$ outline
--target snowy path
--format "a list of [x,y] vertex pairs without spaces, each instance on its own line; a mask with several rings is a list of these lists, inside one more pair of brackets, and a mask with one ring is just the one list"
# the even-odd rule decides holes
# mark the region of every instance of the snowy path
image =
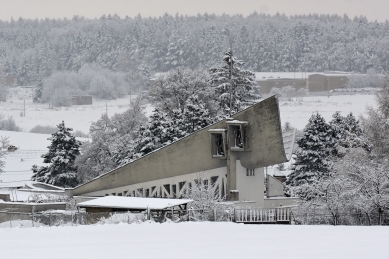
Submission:
[[389,232],[387,227],[301,226],[257,225],[246,225],[230,223],[211,223],[149,224],[128,224],[92,226],[66,227],[53,227],[0,229],[1,258],[148,258],[183,258],[187,259],[196,258],[264,258],[275,259],[279,258],[298,259],[373,258],[389,258],[389,250],[387,246],[389,239]]

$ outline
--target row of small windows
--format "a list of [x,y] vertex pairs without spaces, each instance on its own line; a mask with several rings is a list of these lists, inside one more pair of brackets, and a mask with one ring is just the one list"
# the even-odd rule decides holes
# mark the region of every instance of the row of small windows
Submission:
[[246,169],[246,176],[255,176],[255,172],[254,169]]

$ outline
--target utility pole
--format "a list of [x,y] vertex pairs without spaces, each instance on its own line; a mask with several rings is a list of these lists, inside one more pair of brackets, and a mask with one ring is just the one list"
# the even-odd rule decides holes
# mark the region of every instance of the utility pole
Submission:
[[231,41],[230,43],[230,54],[231,52],[230,61],[230,69],[229,73],[230,85],[230,104],[229,117],[231,117],[232,109],[232,89],[233,85],[232,72],[233,67],[232,60],[232,54]]
[[26,115],[26,111],[25,113],[26,109],[25,104],[25,99],[24,101],[24,112],[23,117],[27,116]]

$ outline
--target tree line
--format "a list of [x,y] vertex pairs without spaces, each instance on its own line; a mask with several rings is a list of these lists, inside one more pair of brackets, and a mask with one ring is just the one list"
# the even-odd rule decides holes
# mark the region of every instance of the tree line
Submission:
[[219,63],[221,53],[231,43],[235,51],[246,63],[246,68],[253,71],[271,72],[276,71],[322,71],[326,69],[359,72],[363,73],[372,68],[379,72],[388,70],[389,50],[389,22],[368,21],[365,17],[350,18],[346,15],[320,15],[316,14],[289,16],[280,14],[272,15],[254,13],[248,16],[232,15],[199,14],[195,16],[171,15],[166,14],[159,17],[126,17],[122,18],[117,15],[104,15],[98,19],[91,19],[75,16],[71,19],[20,19],[8,21],[0,21],[0,60],[5,74],[18,76],[20,85],[38,85],[57,71],[78,72],[86,64],[98,66],[112,71],[127,73],[132,80],[128,80],[129,85],[135,77],[142,81],[144,76],[149,76],[151,72],[166,72],[180,66],[186,66],[192,69],[207,69]]

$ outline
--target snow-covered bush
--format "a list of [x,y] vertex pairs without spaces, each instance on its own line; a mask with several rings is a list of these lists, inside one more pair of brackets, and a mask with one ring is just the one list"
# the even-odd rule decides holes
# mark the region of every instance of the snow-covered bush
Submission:
[[37,125],[33,127],[30,131],[32,133],[47,134],[51,134],[57,131],[58,129],[57,127],[49,126],[47,126]]
[[187,188],[183,194],[182,198],[194,200],[189,204],[190,210],[190,218],[200,221],[207,221],[211,220],[216,221],[228,221],[229,217],[233,213],[234,205],[233,203],[226,202],[226,197],[220,197],[216,188],[215,184],[211,182],[209,178],[203,173],[199,173],[194,181],[196,183]]
[[21,128],[18,126],[17,126],[15,121],[13,117],[11,116],[10,116],[6,118],[5,117],[4,115],[0,114],[0,130],[13,131],[21,131]]

